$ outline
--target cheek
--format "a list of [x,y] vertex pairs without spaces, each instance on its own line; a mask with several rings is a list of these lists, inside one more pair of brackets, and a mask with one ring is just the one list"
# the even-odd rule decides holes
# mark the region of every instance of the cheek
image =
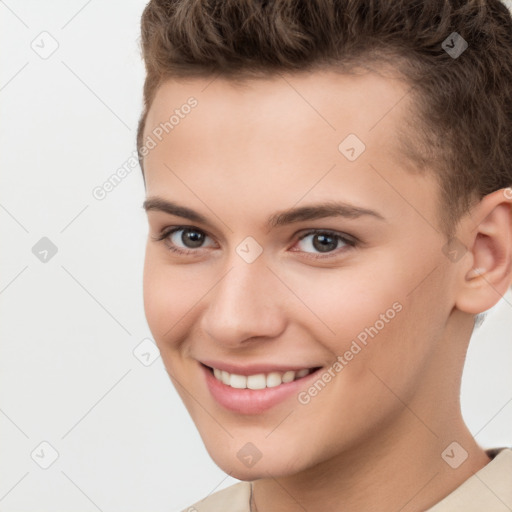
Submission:
[[[376,330],[381,338],[392,324],[398,322],[402,309],[403,294],[399,283],[390,279],[375,279],[367,271],[348,268],[324,273],[317,272],[312,278],[300,277],[290,286],[303,301],[309,311],[301,317],[296,315],[295,320],[307,322],[308,329],[314,328],[316,338],[329,345],[332,352],[339,354],[348,349],[352,340],[359,339],[362,343]],[[304,308],[303,304],[298,304],[297,308]]]
[[[315,280],[308,280],[309,286],[305,301],[322,321],[316,320],[310,314],[304,328],[314,329],[315,339],[325,347],[331,355],[333,362],[340,356],[343,376],[335,386],[350,387],[359,400],[368,400],[368,395],[380,395],[382,384],[376,375],[381,377],[394,388],[400,389],[407,387],[409,383],[421,369],[433,348],[429,335],[430,323],[424,320],[426,303],[430,301],[429,293],[411,294],[410,279],[394,271],[392,266],[381,272],[381,278],[377,279],[375,268],[367,271],[345,271]],[[306,289],[302,287],[302,293],[306,294]]]
[[183,303],[177,300],[180,290],[179,284],[174,281],[170,272],[159,260],[158,255],[154,249],[148,247],[146,251],[146,256],[144,265],[143,284],[144,308],[147,321],[156,342],[160,346],[164,338],[168,335],[168,331],[172,328],[176,321],[178,307]]
[[212,285],[207,283],[204,279],[204,275],[184,265],[171,265],[166,262],[164,257],[159,249],[147,248],[144,266],[143,283],[144,308],[147,321],[156,343],[160,346],[170,344],[172,340],[178,340],[183,338],[191,327],[196,308],[200,306],[201,299]]
[[[370,396],[381,397],[373,403],[376,408],[383,407],[386,400],[390,407],[396,399],[394,393],[406,402],[412,399],[427,376],[432,363],[436,361],[438,347],[445,321],[445,309],[435,302],[436,290],[441,289],[443,283],[432,281],[411,294],[411,287],[404,286],[402,290],[393,289],[393,294],[383,295],[366,310],[369,314],[364,320],[359,317],[356,323],[350,323],[358,333],[352,338],[361,349],[350,364],[346,376],[357,398],[366,399]],[[358,349],[349,348],[349,358],[350,352]],[[360,321],[366,322],[361,327]]]

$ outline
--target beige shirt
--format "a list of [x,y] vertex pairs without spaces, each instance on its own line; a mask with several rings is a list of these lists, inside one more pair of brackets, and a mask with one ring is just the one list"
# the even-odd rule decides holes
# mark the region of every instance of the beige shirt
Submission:
[[[487,453],[492,459],[487,465],[473,475],[445,498],[425,512],[510,512],[512,508],[512,448],[507,448],[487,450]],[[250,482],[240,482],[213,494],[185,509],[181,512],[250,512]]]

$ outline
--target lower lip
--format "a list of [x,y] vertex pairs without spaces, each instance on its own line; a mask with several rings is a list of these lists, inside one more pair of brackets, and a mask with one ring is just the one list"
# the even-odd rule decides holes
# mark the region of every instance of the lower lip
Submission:
[[212,395],[217,402],[225,408],[233,412],[244,414],[258,414],[267,410],[290,397],[292,395],[297,395],[311,379],[313,379],[321,369],[315,371],[306,376],[288,383],[284,383],[274,387],[259,390],[245,389],[239,389],[229,386],[218,380],[208,368],[200,364],[206,379],[206,383]]

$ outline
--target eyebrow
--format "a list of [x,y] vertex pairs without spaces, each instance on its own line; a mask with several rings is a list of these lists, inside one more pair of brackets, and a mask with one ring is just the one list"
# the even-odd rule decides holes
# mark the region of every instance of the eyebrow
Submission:
[[[333,201],[329,201],[321,203],[279,211],[271,216],[267,219],[266,226],[270,229],[298,222],[313,220],[330,217],[342,217],[351,219],[355,219],[364,216],[370,216],[383,221],[387,220],[380,213],[374,210],[353,205],[345,202]],[[206,225],[210,224],[207,218],[201,214],[189,208],[159,197],[152,197],[144,200],[143,207],[147,212],[152,210],[161,211],[171,215],[182,217],[194,222],[202,223]]]

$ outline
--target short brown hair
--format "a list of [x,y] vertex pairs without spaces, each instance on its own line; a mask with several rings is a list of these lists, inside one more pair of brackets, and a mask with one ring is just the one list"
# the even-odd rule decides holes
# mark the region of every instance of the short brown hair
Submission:
[[[147,73],[144,85],[144,109],[138,124],[137,147],[141,168],[144,173],[141,150],[147,113],[161,83],[168,78],[213,77],[218,75],[235,80],[270,76],[282,72],[306,72],[318,69],[331,69],[343,72],[370,65],[378,69],[392,69],[410,85],[414,108],[397,138],[404,156],[417,170],[432,169],[440,185],[439,225],[450,239],[457,221],[468,212],[474,201],[496,190],[512,186],[512,18],[509,9],[498,0],[151,0],[144,9],[141,20],[141,45]],[[469,45],[460,55],[453,57],[443,48],[454,46],[453,31]]]

